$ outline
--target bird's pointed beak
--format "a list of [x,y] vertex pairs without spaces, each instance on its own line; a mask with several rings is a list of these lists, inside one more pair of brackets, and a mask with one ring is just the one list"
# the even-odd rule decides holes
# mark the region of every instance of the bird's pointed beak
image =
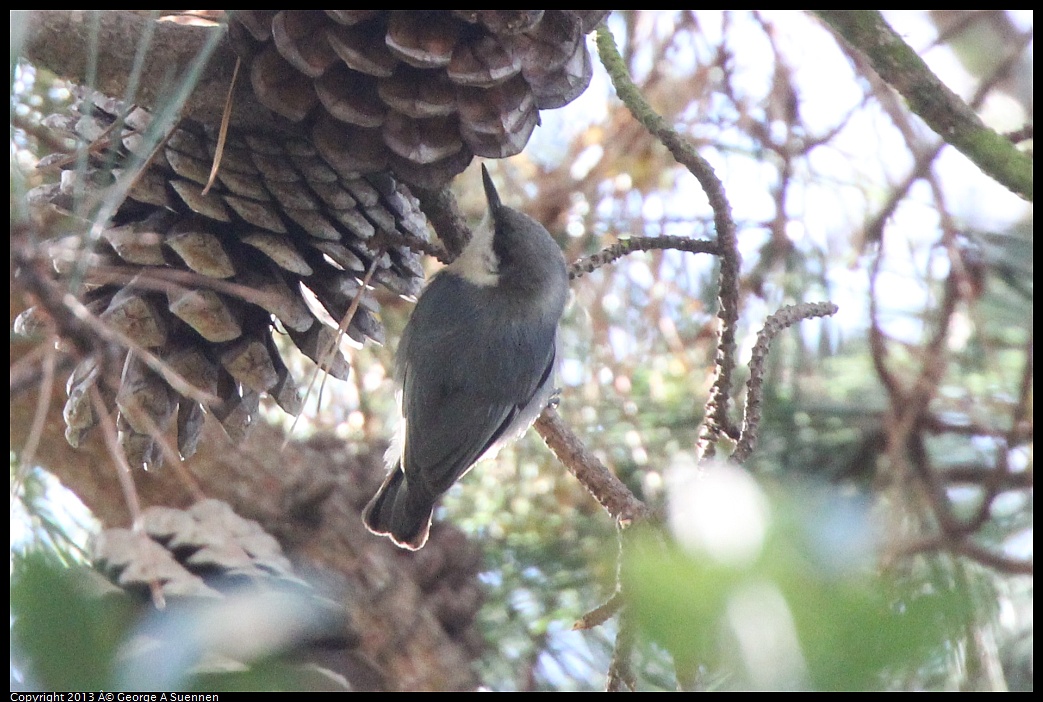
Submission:
[[484,163],[481,166],[484,188],[489,206],[490,212],[495,213],[502,205],[494,184],[488,171]]

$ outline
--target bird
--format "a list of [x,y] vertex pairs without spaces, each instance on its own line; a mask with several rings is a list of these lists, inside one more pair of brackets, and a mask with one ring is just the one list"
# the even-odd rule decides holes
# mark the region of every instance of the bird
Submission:
[[503,204],[484,163],[481,171],[489,211],[459,256],[434,276],[420,296],[401,337],[395,358],[394,377],[400,412],[399,430],[386,455],[389,473],[363,513],[364,524],[372,533],[389,536],[396,545],[409,550],[421,549],[428,539],[433,511],[440,497],[479,460],[489,457],[528,429],[553,397],[558,327],[568,296],[569,279],[563,253],[543,224]]

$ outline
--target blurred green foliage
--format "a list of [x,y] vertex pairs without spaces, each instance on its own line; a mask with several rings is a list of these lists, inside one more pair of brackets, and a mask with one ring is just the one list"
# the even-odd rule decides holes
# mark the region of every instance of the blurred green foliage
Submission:
[[885,688],[946,656],[946,645],[971,621],[974,604],[970,592],[933,579],[878,573],[873,567],[865,533],[875,531],[864,510],[854,508],[839,496],[792,489],[770,490],[768,523],[762,548],[754,559],[741,563],[724,562],[706,553],[681,548],[661,535],[647,530],[628,538],[622,578],[640,629],[670,652],[680,669],[701,669],[703,677],[720,675],[726,689],[864,690]]

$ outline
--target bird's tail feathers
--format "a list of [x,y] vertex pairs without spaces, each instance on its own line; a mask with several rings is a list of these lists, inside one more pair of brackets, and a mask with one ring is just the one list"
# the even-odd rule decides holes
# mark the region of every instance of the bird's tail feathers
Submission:
[[396,545],[411,550],[417,550],[424,546],[428,539],[435,500],[423,489],[410,485],[399,465],[396,465],[388,475],[380,489],[367,506],[363,514],[363,519],[366,527],[375,534],[389,536]]

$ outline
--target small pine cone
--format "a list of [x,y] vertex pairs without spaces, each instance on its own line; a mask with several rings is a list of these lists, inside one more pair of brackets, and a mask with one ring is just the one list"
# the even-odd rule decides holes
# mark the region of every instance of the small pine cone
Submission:
[[255,522],[238,516],[225,502],[207,499],[186,510],[155,506],[142,511],[142,530],[105,529],[91,543],[95,579],[89,581],[101,595],[129,593],[131,601],[164,603],[167,608],[151,612],[123,653],[121,673],[142,688],[165,678],[149,664],[162,654],[171,662],[166,674],[190,666],[196,672],[224,672],[232,661],[234,670],[247,670],[255,664],[270,666],[274,659],[308,674],[298,679],[309,688],[342,690],[351,686],[343,676],[324,667],[316,678],[316,665],[322,665],[329,651],[335,650],[342,656],[351,656],[362,641],[344,601],[333,600],[297,576],[277,541]]
[[585,90],[593,72],[584,36],[610,12],[602,10],[431,10],[367,11],[245,10],[232,13],[228,33],[234,49],[249,66],[251,84],[261,104],[293,122],[311,121],[314,142],[324,157],[339,173],[356,175],[388,169],[408,183],[425,188],[439,188],[467,167],[474,155],[497,159],[520,153],[540,119],[539,110],[565,106]]
[[142,514],[143,534],[126,529],[103,530],[91,545],[95,567],[119,587],[147,594],[151,585],[158,585],[165,594],[214,596],[239,584],[280,582],[283,586],[304,587],[304,583],[293,574],[293,569],[277,541],[253,521],[239,517],[225,502],[211,499],[199,502],[187,510],[155,506],[145,509]]
[[[33,190],[30,200],[71,212],[84,196],[100,201],[125,183],[120,177],[138,159],[152,158],[127,188],[125,198],[92,244],[83,235],[50,242],[49,254],[59,275],[87,282],[80,300],[110,328],[152,354],[159,363],[123,351],[124,368],[109,369],[108,375],[123,373],[119,381],[104,378],[95,359],[84,360],[70,378],[66,413],[68,441],[76,446],[97,421],[89,390],[97,386],[108,406],[118,408],[120,437],[133,465],[156,466],[162,463],[161,435],[176,424],[180,456],[189,457],[198,443],[204,407],[217,417],[231,437],[240,437],[256,415],[260,396],[266,393],[291,415],[301,411],[302,394],[282,359],[272,333],[277,331],[336,378],[346,379],[349,365],[335,345],[337,334],[327,318],[339,322],[360,292],[363,273],[374,265],[373,280],[401,295],[416,295],[424,279],[419,257],[402,242],[424,247],[428,239],[427,224],[412,193],[387,173],[345,176],[332,169],[306,140],[229,132],[215,185],[203,195],[218,141],[214,130],[183,120],[154,153],[149,114],[108,99],[82,97],[75,114],[54,115],[45,121],[52,130],[92,147],[86,168],[74,169],[75,161],[60,153],[40,165],[62,167],[60,182]],[[378,305],[365,290],[346,334],[355,341],[384,340]],[[17,327],[31,331],[37,311],[25,312]]]

